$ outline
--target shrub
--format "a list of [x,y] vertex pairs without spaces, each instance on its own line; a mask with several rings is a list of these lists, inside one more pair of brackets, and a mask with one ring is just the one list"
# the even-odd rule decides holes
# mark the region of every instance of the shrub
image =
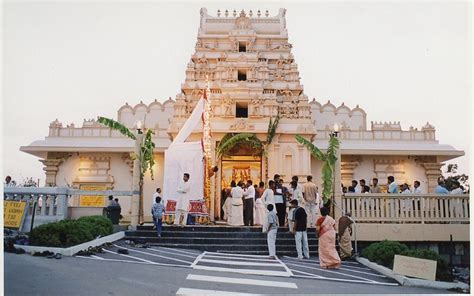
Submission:
[[395,254],[401,254],[409,250],[406,245],[395,241],[384,240],[384,241],[376,243],[371,244],[363,250],[362,255],[367,258],[371,261],[389,268],[393,268],[393,262]]
[[411,250],[404,244],[394,241],[383,240],[385,241],[371,244],[363,250],[362,255],[371,261],[389,268],[392,269],[395,255],[400,255],[424,259],[433,260],[437,261],[436,279],[444,281],[452,281],[453,279],[450,272],[448,263],[435,252],[428,249],[423,249]]
[[452,281],[453,278],[450,272],[450,268],[447,262],[442,258],[441,258],[439,254],[434,251],[427,249],[418,249],[416,250],[409,250],[401,254],[401,255],[418,258],[432,260],[437,261],[436,279],[443,281]]
[[94,238],[85,224],[81,224],[74,220],[65,220],[57,222],[51,223],[41,225],[33,229],[30,233],[30,244],[38,246],[61,247],[68,247],[91,240]]
[[105,236],[111,234],[113,229],[112,225],[109,219],[99,216],[92,216],[88,217],[83,217],[77,220],[64,220],[57,222],[40,225],[32,230],[29,235],[30,245],[56,247],[68,247],[83,243],[95,239],[98,235]]
[[88,225],[92,234],[94,238],[100,235],[102,236],[106,236],[112,234],[113,230],[113,226],[111,221],[107,218],[102,216],[86,216],[78,219],[77,221],[84,224]]

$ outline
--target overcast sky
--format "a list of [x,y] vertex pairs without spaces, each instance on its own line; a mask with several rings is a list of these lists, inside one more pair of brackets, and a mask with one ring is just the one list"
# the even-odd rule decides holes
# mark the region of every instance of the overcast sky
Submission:
[[[118,109],[126,102],[135,104],[142,100],[147,104],[156,99],[163,101],[170,97],[174,98],[184,81],[186,65],[194,50],[200,18],[199,9],[207,6],[209,14],[216,15],[217,9],[269,10],[271,15],[277,15],[279,6],[287,8],[287,28],[305,93],[323,103],[329,99],[338,106],[343,102],[351,108],[358,104],[367,112],[369,121],[400,121],[404,130],[412,125],[419,128],[428,121],[435,126],[437,138],[442,144],[450,144],[468,154],[471,141],[471,17],[469,3],[423,3],[401,2],[397,3],[327,2],[307,3],[245,2],[179,3],[77,2],[49,3],[8,1],[4,6],[3,145],[4,174],[10,174],[20,183],[24,176],[45,179],[41,164],[36,157],[19,151],[19,147],[46,137],[49,123],[57,118],[65,125],[72,122],[81,127],[83,119],[102,115],[116,118]],[[469,171],[468,157],[455,159],[464,173]]]

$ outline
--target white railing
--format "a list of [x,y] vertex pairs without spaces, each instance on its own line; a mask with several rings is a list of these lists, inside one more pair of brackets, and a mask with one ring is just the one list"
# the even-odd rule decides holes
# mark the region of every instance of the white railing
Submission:
[[[89,196],[93,195],[104,196],[113,195],[114,197],[121,196],[132,196],[134,192],[132,191],[114,191],[110,190],[102,191],[89,191],[81,190],[65,187],[4,187],[4,200],[10,200],[25,201],[27,204],[27,211],[21,231],[29,231],[34,215],[34,227],[47,223],[58,221],[68,218],[68,199],[72,196],[88,195]],[[34,206],[36,201],[36,209]]]
[[428,223],[434,224],[459,223],[469,223],[469,195],[440,195],[426,194],[422,195],[394,194],[346,194],[342,199],[342,209],[346,212],[351,212],[353,218],[359,223],[419,223],[423,224]]

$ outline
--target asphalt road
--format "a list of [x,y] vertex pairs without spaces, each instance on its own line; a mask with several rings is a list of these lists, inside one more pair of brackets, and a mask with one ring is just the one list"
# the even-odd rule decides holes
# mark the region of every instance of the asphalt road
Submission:
[[[395,284],[392,280],[385,278],[379,274],[356,263],[344,263],[341,269],[330,272],[318,269],[317,258],[302,261],[284,257],[279,260],[270,260],[264,257],[183,250],[169,249],[157,247],[144,249],[121,245],[122,242],[104,252],[91,257],[65,257],[61,260],[5,253],[4,259],[5,283],[5,295],[185,295],[208,294],[222,295],[226,293],[230,295],[298,294],[425,294],[448,293],[441,290],[404,287]],[[116,252],[119,247],[129,249],[129,255],[121,255]]]

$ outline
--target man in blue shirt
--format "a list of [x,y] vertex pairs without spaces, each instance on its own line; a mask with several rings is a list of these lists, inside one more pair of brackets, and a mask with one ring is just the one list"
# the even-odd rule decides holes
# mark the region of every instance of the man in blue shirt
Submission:
[[392,193],[393,194],[398,193],[398,185],[395,183],[394,178],[393,176],[388,176],[388,193]]
[[443,178],[439,178],[438,180],[438,184],[436,188],[435,189],[435,193],[438,194],[449,194],[449,192],[445,187],[444,179]]

